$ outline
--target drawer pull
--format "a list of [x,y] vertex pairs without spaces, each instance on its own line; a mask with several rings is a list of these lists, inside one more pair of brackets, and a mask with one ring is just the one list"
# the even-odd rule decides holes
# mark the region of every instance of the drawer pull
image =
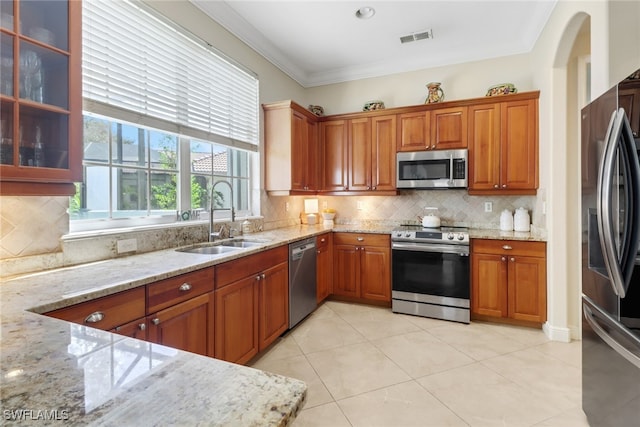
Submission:
[[361,242],[365,240],[365,238],[363,237],[357,237],[357,241]]
[[103,320],[105,316],[103,312],[101,312],[97,311],[87,316],[84,321],[86,323],[95,323],[99,322]]
[[502,249],[507,250],[512,250],[512,246],[508,245],[504,245],[503,244]]
[[185,292],[191,290],[192,288],[191,284],[187,283],[183,283],[179,288],[179,289],[181,292]]

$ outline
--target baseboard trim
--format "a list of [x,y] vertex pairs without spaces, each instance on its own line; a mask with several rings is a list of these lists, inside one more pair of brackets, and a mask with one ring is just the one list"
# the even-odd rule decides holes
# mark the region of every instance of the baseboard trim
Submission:
[[542,326],[542,330],[549,339],[553,341],[557,341],[569,343],[571,340],[572,332],[570,328],[563,328],[550,325],[549,322],[545,322]]

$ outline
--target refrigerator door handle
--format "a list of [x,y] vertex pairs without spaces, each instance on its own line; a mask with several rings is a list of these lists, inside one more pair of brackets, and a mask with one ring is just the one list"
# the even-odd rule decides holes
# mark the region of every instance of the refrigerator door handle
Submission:
[[614,239],[612,203],[611,199],[613,187],[616,157],[617,138],[613,137],[618,133],[613,130],[616,126],[617,112],[613,112],[605,137],[606,145],[604,150],[597,183],[597,213],[598,231],[602,248],[602,255],[614,294],[624,299],[625,294],[625,290],[622,284],[622,275],[617,260],[615,243]]
[[599,320],[601,320],[612,327],[616,327],[617,323],[607,315],[599,310],[596,317],[596,315],[587,302],[583,302],[583,312],[586,320],[592,328],[595,333],[608,345],[614,350],[628,361],[638,368],[640,368],[640,358],[617,341],[600,325]]

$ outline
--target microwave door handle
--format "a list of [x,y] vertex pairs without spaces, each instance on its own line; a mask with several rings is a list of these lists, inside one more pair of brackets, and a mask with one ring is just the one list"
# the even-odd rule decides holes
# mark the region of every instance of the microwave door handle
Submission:
[[450,153],[450,157],[449,180],[449,185],[452,186],[453,186],[454,181],[453,176],[454,178],[454,158],[453,153]]

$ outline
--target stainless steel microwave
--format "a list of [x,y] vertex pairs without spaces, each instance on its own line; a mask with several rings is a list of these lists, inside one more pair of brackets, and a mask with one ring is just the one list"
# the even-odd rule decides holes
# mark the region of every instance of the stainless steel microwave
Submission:
[[468,149],[458,149],[454,150],[442,150],[411,152],[397,152],[396,185],[397,189],[434,189],[467,188],[468,180]]

